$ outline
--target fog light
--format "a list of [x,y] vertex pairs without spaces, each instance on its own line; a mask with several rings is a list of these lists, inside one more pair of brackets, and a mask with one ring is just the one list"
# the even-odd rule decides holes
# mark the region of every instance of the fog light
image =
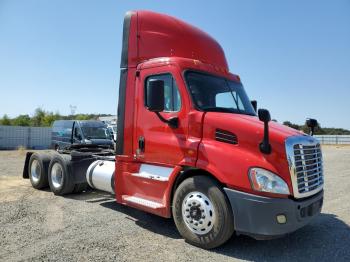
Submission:
[[286,216],[284,215],[277,215],[276,218],[277,218],[277,222],[280,224],[285,224],[287,220]]

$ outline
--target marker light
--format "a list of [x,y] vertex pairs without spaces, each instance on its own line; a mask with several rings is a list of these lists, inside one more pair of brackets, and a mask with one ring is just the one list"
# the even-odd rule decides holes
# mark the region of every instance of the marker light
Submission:
[[285,224],[287,221],[287,219],[285,215],[281,214],[282,215],[277,215],[276,218],[278,223],[281,224]]

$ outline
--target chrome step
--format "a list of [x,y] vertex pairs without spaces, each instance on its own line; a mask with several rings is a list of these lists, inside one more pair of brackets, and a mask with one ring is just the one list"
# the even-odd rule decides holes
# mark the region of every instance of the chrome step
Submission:
[[122,196],[122,199],[128,202],[134,203],[139,205],[154,209],[162,208],[165,206],[160,203],[153,201],[138,197],[134,196],[131,196],[126,195]]

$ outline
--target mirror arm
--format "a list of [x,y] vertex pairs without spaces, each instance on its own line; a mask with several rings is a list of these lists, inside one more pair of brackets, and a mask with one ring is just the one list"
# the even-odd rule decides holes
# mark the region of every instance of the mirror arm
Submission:
[[271,146],[269,142],[269,130],[268,121],[264,121],[264,134],[263,141],[260,143],[259,148],[260,146],[260,151],[265,154],[270,154],[271,152]]
[[269,111],[265,109],[260,109],[259,108],[258,113],[259,120],[263,122],[264,124],[264,134],[262,142],[259,145],[260,151],[265,154],[270,154],[271,152],[271,146],[269,142],[269,121],[271,121],[271,119]]
[[310,127],[310,136],[313,136],[314,134],[314,130],[315,128],[314,127]]
[[172,128],[177,128],[178,126],[178,119],[179,118],[175,117],[169,119],[165,119],[160,113],[161,112],[155,112],[156,114],[162,122],[166,123]]

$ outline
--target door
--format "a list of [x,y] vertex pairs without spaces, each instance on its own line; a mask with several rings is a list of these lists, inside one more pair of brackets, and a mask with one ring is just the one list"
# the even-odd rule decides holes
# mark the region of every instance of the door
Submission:
[[[136,118],[134,137],[134,154],[139,161],[144,162],[172,166],[179,165],[181,161],[185,158],[187,130],[188,120],[187,121],[186,105],[183,98],[185,94],[185,90],[178,88],[182,80],[175,66],[167,66],[141,70],[140,74],[136,82],[137,101],[136,106]],[[164,80],[164,111],[159,113],[163,118],[168,119],[178,117],[178,128],[170,127],[167,123],[163,122],[157,114],[148,110],[145,104],[145,89],[150,80]],[[185,86],[181,85],[182,88]]]
[[[134,118],[133,145],[133,160],[129,162],[125,162],[124,166],[119,165],[121,178],[117,178],[117,198],[119,202],[159,215],[166,217],[170,217],[170,195],[173,178],[172,177],[179,173],[181,169],[180,165],[184,165],[190,161],[193,165],[196,156],[194,149],[188,150],[194,142],[187,143],[188,123],[188,114],[190,106],[186,89],[179,72],[176,66],[167,65],[163,67],[142,69],[136,78],[135,85],[135,103]],[[164,81],[164,111],[159,113],[160,117],[155,113],[148,110],[146,104],[145,89],[151,80],[160,80]],[[178,127],[172,127],[165,123],[164,119],[176,118],[178,118]]]

